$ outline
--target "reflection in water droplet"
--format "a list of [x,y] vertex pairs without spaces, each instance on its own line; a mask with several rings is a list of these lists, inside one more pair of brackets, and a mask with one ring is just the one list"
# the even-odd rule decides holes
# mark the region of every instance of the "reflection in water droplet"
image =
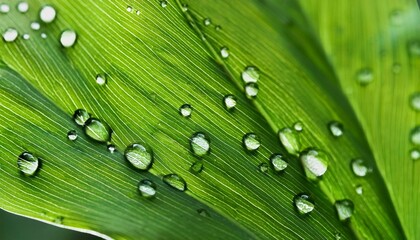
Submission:
[[363,159],[353,159],[351,162],[351,167],[354,174],[359,177],[364,177],[373,170],[368,167]]
[[278,131],[278,133],[280,141],[289,154],[296,155],[299,153],[301,145],[300,138],[299,134],[295,131],[289,128],[284,128]]
[[164,0],[160,1],[161,8],[162,7],[164,8],[167,7],[168,4],[166,0]]
[[30,26],[32,30],[39,30],[40,28],[40,24],[37,22],[32,22]]
[[198,209],[197,212],[200,216],[206,217],[210,217],[210,215],[207,210],[203,209]]
[[77,39],[77,35],[75,31],[71,30],[66,30],[61,33],[60,40],[61,45],[66,48],[72,47],[75,43]]
[[308,178],[312,180],[317,180],[320,176],[324,175],[327,170],[329,161],[326,153],[320,150],[318,150],[313,148],[309,148],[304,151],[300,154],[300,159],[304,168],[305,173]]
[[248,151],[254,151],[258,150],[261,145],[260,138],[254,133],[248,133],[244,135],[242,141],[244,148]]
[[201,172],[203,169],[203,165],[202,161],[198,161],[194,163],[193,163],[190,168],[190,170],[191,172],[196,174]]
[[336,121],[331,121],[328,125],[328,127],[331,133],[334,137],[339,137],[343,135],[343,125],[340,123]]
[[8,28],[3,32],[2,36],[4,41],[7,42],[13,42],[17,39],[18,35],[18,33],[16,29],[12,28]]
[[136,143],[134,143],[126,148],[124,155],[127,161],[129,161],[134,168],[141,170],[147,170],[152,166],[153,162],[153,153],[152,149],[149,148],[142,144]]
[[67,134],[67,138],[72,141],[76,140],[78,137],[77,132],[74,130],[70,130]]
[[245,93],[247,97],[247,98],[252,99],[256,98],[257,94],[258,96],[259,89],[258,84],[254,83],[249,83],[245,85]]
[[9,5],[5,3],[1,3],[0,6],[0,13],[8,13],[10,11],[10,7]]
[[197,132],[192,135],[190,139],[190,144],[191,150],[195,156],[201,157],[207,154],[209,154],[210,150],[210,140],[205,134],[201,132]]
[[26,176],[33,176],[38,170],[40,166],[40,160],[37,156],[36,158],[32,153],[27,152],[23,152],[18,158],[17,163],[19,170],[22,173]]
[[91,116],[86,110],[82,109],[78,109],[74,112],[73,117],[73,119],[78,125],[83,126],[84,126],[86,122]]
[[41,20],[46,23],[50,23],[54,21],[56,17],[56,9],[49,5],[47,5],[43,7],[42,8],[39,15]]
[[116,150],[116,149],[115,145],[111,144],[109,144],[107,145],[107,149],[110,153],[114,153]]
[[362,195],[363,193],[363,189],[362,185],[357,185],[355,189],[355,190],[358,195]]
[[267,173],[269,170],[269,165],[266,163],[260,163],[258,166],[259,171],[263,173]]
[[297,122],[293,125],[294,130],[298,132],[301,132],[303,129],[303,124],[299,121]]
[[108,142],[111,138],[112,130],[107,123],[101,121],[95,118],[91,118],[85,123],[84,127],[84,131],[86,135],[90,137],[90,138],[99,142]]
[[410,104],[413,110],[418,111],[420,111],[420,92],[417,92],[413,93],[410,97]]
[[235,109],[237,102],[237,100],[235,96],[231,94],[227,94],[229,95],[224,96],[223,101],[224,105],[227,110],[231,110]]
[[139,182],[138,189],[141,195],[146,198],[153,198],[156,194],[157,193],[156,188],[156,184],[152,181],[148,179],[144,179]]
[[220,51],[220,53],[221,57],[225,59],[229,57],[229,49],[226,47],[222,47]]
[[348,199],[344,199],[342,200],[338,200],[335,202],[335,206],[337,211],[338,217],[340,221],[344,221],[348,219],[352,216],[354,209],[354,205],[352,201]]
[[19,4],[18,2],[17,9],[18,11],[22,13],[26,13],[29,9],[29,4],[26,2],[20,2]]
[[373,74],[371,69],[367,68],[364,68],[360,70],[359,71],[357,74],[357,79],[360,85],[365,86],[372,82],[373,80]]
[[101,86],[105,85],[107,82],[107,77],[105,73],[99,73],[101,74],[97,74],[95,80],[98,85]]
[[184,179],[178,175],[176,174],[169,174],[164,176],[163,177],[163,181],[170,186],[175,189],[180,190],[178,191],[183,191],[187,190],[187,185]]
[[294,201],[294,205],[297,212],[302,215],[307,214],[313,211],[315,206],[313,202],[310,198],[308,194],[302,193],[300,193],[295,196],[293,200]]
[[417,126],[413,128],[410,133],[410,138],[412,143],[416,145],[420,145],[420,126]]
[[419,160],[420,158],[420,150],[418,149],[412,149],[410,152],[410,156],[412,160]]
[[259,80],[260,76],[259,69],[253,66],[247,66],[242,73],[242,78],[245,83],[255,83]]
[[273,154],[272,156],[271,154],[270,161],[273,168],[276,172],[282,172],[288,167],[288,163],[287,162],[283,157],[281,154]]
[[181,115],[182,116],[187,118],[191,116],[193,109],[191,105],[189,104],[184,104],[179,108],[179,112]]
[[207,26],[211,25],[211,19],[209,18],[205,18],[203,21],[204,25]]

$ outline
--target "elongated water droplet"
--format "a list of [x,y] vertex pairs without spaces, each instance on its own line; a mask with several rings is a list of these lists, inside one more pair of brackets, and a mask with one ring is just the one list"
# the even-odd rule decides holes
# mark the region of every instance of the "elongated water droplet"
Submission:
[[7,42],[13,42],[17,39],[18,35],[18,33],[16,29],[12,28],[8,28],[3,32],[2,36],[4,41]]
[[109,144],[107,145],[107,149],[110,153],[114,153],[116,150],[116,149],[115,145],[111,144]]
[[203,21],[204,25],[207,26],[211,25],[211,19],[209,18],[205,18]]
[[413,110],[418,111],[420,111],[420,92],[417,92],[413,93],[410,97],[410,104]]
[[351,167],[354,174],[359,177],[364,177],[369,173],[372,171],[371,168],[368,167],[363,159],[353,159],[351,162]]
[[294,205],[297,212],[302,215],[307,214],[313,211],[315,206],[313,201],[310,199],[309,195],[304,193],[300,193],[295,196],[293,200],[294,201]]
[[192,135],[190,139],[190,143],[191,151],[192,151],[194,155],[201,157],[207,154],[209,154],[210,150],[210,140],[205,134],[201,132],[197,132]]
[[324,175],[327,170],[329,161],[328,158],[327,154],[320,150],[315,149],[311,148],[308,148],[301,153],[300,158],[301,161],[306,175],[309,179],[314,180],[315,180]]
[[202,161],[198,161],[194,163],[193,163],[190,168],[190,170],[191,172],[196,174],[201,172],[203,169],[203,165]]
[[254,133],[248,133],[244,135],[242,141],[244,147],[247,151],[251,151],[252,152],[258,150],[261,145],[260,138]]
[[134,143],[126,148],[124,155],[127,161],[129,161],[134,168],[141,170],[147,170],[152,166],[153,162],[153,153],[152,149],[142,144],[136,143]]
[[184,104],[179,108],[179,112],[181,115],[182,116],[187,118],[191,116],[193,109],[191,105],[189,104]]
[[328,127],[331,133],[334,137],[338,137],[342,136],[344,132],[343,132],[344,130],[342,129],[344,129],[342,124],[336,121],[331,121],[328,125]]
[[200,216],[206,217],[210,217],[210,215],[207,210],[203,209],[198,209],[197,212]]
[[363,189],[362,185],[357,185],[355,189],[355,190],[358,195],[362,195],[363,193]]
[[26,13],[29,9],[29,4],[26,2],[21,2],[17,4],[17,10],[22,13]]
[[73,117],[73,118],[76,123],[81,126],[84,126],[87,121],[87,120],[91,118],[91,114],[89,114],[86,110],[82,109],[78,109],[74,112]]
[[348,199],[344,199],[342,200],[338,200],[335,202],[335,206],[337,211],[338,217],[340,221],[344,221],[348,219],[352,216],[354,209],[354,205],[352,201]]
[[8,4],[4,3],[0,4],[0,13],[8,13],[10,10],[10,6]]
[[252,99],[256,98],[257,94],[258,96],[259,89],[258,84],[254,83],[249,83],[245,85],[245,93],[248,99]]
[[229,49],[226,47],[222,47],[220,51],[220,53],[221,57],[225,59],[229,57]]
[[276,172],[282,172],[288,167],[288,163],[287,162],[283,157],[281,154],[273,154],[272,156],[271,154],[270,161],[273,168]]
[[410,156],[412,160],[419,160],[420,158],[420,150],[418,149],[412,149],[410,152]]
[[146,198],[153,198],[156,194],[157,193],[156,188],[156,184],[152,181],[148,179],[144,179],[139,182],[138,189],[141,195]]
[[67,138],[72,141],[76,140],[78,137],[77,132],[74,130],[70,130],[67,134]]
[[40,28],[40,24],[37,22],[32,22],[30,26],[32,30],[39,30]]
[[372,82],[373,80],[373,74],[371,69],[367,68],[364,68],[360,70],[359,71],[357,74],[357,79],[360,85],[365,86]]
[[420,40],[414,40],[416,41],[411,41],[409,44],[408,49],[409,47],[409,51],[412,55],[419,56],[420,56]]
[[269,165],[266,163],[260,163],[258,166],[259,171],[263,173],[267,173],[269,170]]
[[294,155],[298,155],[301,147],[300,137],[298,133],[295,131],[289,128],[284,128],[278,131],[278,133],[280,141],[288,153]]
[[106,84],[107,82],[107,77],[105,73],[99,73],[101,74],[97,74],[95,80],[98,85],[102,86]]
[[184,179],[178,175],[176,174],[170,174],[163,176],[163,181],[167,184],[173,188],[183,192],[183,191],[187,190],[187,185]]
[[227,94],[229,95],[224,96],[223,101],[225,108],[230,111],[231,110],[235,109],[237,102],[237,100],[235,96],[231,94]]
[[26,176],[33,176],[38,170],[40,166],[40,160],[37,156],[36,158],[32,153],[27,152],[23,152],[18,158],[17,163],[19,170],[22,173]]
[[55,8],[49,5],[47,5],[43,7],[42,8],[39,15],[41,20],[46,23],[50,23],[54,21],[56,17],[56,12]]
[[66,30],[62,32],[60,38],[60,42],[63,47],[67,48],[71,47],[75,44],[77,39],[77,35],[75,31],[71,30]]
[[293,126],[294,130],[298,132],[301,132],[303,129],[303,124],[302,123],[298,121],[299,122],[296,122]]
[[242,78],[245,83],[255,83],[259,80],[260,76],[259,69],[253,66],[247,66],[242,73]]
[[84,126],[84,130],[87,136],[99,142],[108,142],[111,138],[112,130],[107,123],[101,121],[95,118],[90,118],[86,123]]

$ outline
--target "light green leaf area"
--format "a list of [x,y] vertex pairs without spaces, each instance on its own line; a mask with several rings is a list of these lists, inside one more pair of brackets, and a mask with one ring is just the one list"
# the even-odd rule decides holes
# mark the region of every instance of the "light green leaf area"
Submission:
[[[368,39],[360,38],[359,30],[343,17],[362,22],[353,11],[370,7],[376,10],[365,18],[386,15],[392,1],[384,8],[375,8],[376,1],[357,5],[352,8],[344,3],[318,4],[313,1],[246,1],[240,4],[235,1],[189,1],[184,3],[168,0],[166,8],[158,1],[31,1],[28,13],[19,13],[15,7],[18,1],[9,1],[10,13],[0,14],[0,32],[13,26],[21,35],[28,32],[31,38],[0,43],[0,208],[18,214],[116,239],[336,239],[372,238],[387,239],[416,238],[415,224],[418,219],[418,192],[412,192],[419,183],[412,161],[409,157],[409,131],[415,122],[415,116],[408,104],[408,95],[414,88],[415,70],[413,58],[407,56],[405,45],[400,50],[387,41],[388,53],[376,60],[371,44],[379,44],[381,36],[391,41],[378,25],[364,23],[366,34],[385,34]],[[298,157],[287,153],[280,143],[277,132],[299,121],[303,124],[303,131],[299,134],[302,144],[301,151],[309,147],[319,149],[326,153],[329,161],[328,170],[320,181],[308,181]],[[73,112],[81,107],[113,128],[112,142],[118,148],[115,153],[108,152],[106,144],[91,140],[72,119]],[[123,156],[125,148],[133,143],[141,143],[150,146],[154,154],[154,165],[148,172],[141,172],[130,166]],[[16,159],[24,150],[42,158],[42,166],[36,176],[28,177],[19,173]],[[256,66],[260,72],[258,95],[254,101],[246,98],[241,73],[248,66]],[[195,132],[203,132],[210,138],[211,152],[199,158],[191,153],[189,139]],[[283,174],[277,174],[271,169],[266,173],[260,172],[257,165],[268,162],[272,153],[282,153],[290,164]],[[315,203],[315,209],[307,216],[299,216],[293,205],[293,196],[303,192],[310,194]],[[344,199],[352,199],[355,209],[350,221],[340,223],[333,202]],[[30,29],[31,22],[39,20],[39,11],[47,3],[57,9],[57,18],[51,23],[42,23],[39,30]],[[374,68],[374,82],[362,88],[354,81],[355,71],[364,66]],[[162,176],[175,172],[187,182],[187,191],[180,192],[162,182]],[[258,135],[263,145],[254,153],[245,152],[241,138],[250,131]],[[157,184],[156,198],[147,199],[139,194],[137,184],[146,177]],[[350,161],[357,158],[363,159],[373,171],[368,176],[361,178],[352,173]],[[65,48],[60,44],[60,34],[69,28],[77,32],[77,40],[73,47]],[[401,81],[392,78],[392,57],[398,53],[402,63],[412,67],[401,70]],[[389,86],[382,88],[379,81],[382,61],[389,64]],[[338,22],[350,26],[341,38],[330,35],[331,25]],[[334,138],[327,125],[332,121],[339,121],[344,127],[344,135]],[[228,112],[223,105],[223,96],[233,94],[237,99],[236,109]],[[387,94],[405,104],[386,103],[375,109],[365,101],[389,101]],[[194,108],[189,118],[182,117],[177,110],[186,102]],[[191,173],[190,166],[200,160],[205,167],[201,173]],[[414,28],[414,20],[419,14],[407,3],[406,8]],[[79,136],[74,142],[66,138],[69,130],[76,130]],[[96,83],[97,74],[107,77],[105,86]],[[369,58],[361,58],[364,48],[372,52]],[[336,4],[344,13],[331,11]],[[409,35],[403,24],[399,33]],[[364,191],[361,195],[356,192],[360,185]]]

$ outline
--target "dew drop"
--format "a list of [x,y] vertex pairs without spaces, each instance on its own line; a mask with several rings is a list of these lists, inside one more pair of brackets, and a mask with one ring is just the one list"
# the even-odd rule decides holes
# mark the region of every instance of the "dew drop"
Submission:
[[98,74],[97,73],[95,80],[98,85],[101,86],[105,85],[107,82],[107,78],[106,74],[102,73]]
[[251,151],[252,152],[258,150],[261,145],[260,138],[254,133],[248,133],[244,135],[242,141],[244,147],[247,151]]
[[32,176],[36,173],[40,166],[40,160],[37,156],[36,158],[32,153],[27,152],[23,152],[18,158],[17,163],[20,172],[21,172],[26,176]]
[[222,29],[223,28],[219,25],[216,25],[215,28],[216,31],[221,31]]
[[187,185],[184,179],[178,175],[176,174],[170,174],[163,176],[163,182],[164,182],[173,188],[183,192],[183,191],[187,190]]
[[222,47],[220,51],[220,53],[221,57],[225,59],[229,57],[229,49],[226,47]]
[[148,147],[142,144],[136,143],[134,143],[126,148],[124,155],[127,161],[129,161],[134,168],[141,170],[149,170],[153,163],[153,150]]
[[194,163],[193,163],[190,168],[190,170],[191,172],[196,174],[201,172],[203,169],[203,165],[202,161],[198,161]]
[[43,7],[42,8],[39,15],[41,20],[46,23],[50,23],[54,21],[56,17],[56,12],[55,8],[49,5],[47,5]]
[[47,37],[46,33],[41,33],[41,38],[46,39]]
[[156,184],[152,181],[148,179],[144,179],[139,182],[138,189],[141,195],[146,198],[153,198],[156,194],[157,193],[156,188]]
[[334,137],[338,137],[342,136],[344,132],[343,132],[344,130],[342,129],[344,129],[342,124],[336,121],[330,121],[332,122],[328,123],[328,127],[331,133]]
[[231,94],[227,94],[229,95],[224,96],[223,101],[225,108],[230,111],[234,109],[235,109],[237,102],[237,100],[235,96]]
[[355,189],[355,190],[358,195],[362,195],[363,193],[363,189],[362,185],[357,185]]
[[412,143],[416,145],[420,145],[420,126],[417,126],[413,128],[410,133],[410,139]]
[[259,80],[260,76],[260,74],[259,69],[253,66],[247,66],[242,73],[242,78],[245,83],[255,83]]
[[409,44],[408,49],[409,47],[409,51],[412,55],[419,56],[420,56],[420,40],[414,40],[416,41],[411,41]]
[[73,117],[73,119],[78,125],[83,126],[84,126],[87,121],[87,120],[91,118],[91,114],[89,114],[86,110],[82,109],[78,109],[74,112]]
[[210,150],[210,140],[205,134],[201,132],[197,132],[192,135],[190,139],[190,144],[191,150],[195,156],[201,157],[207,154],[209,154]]
[[133,13],[133,8],[131,6],[127,6],[126,10],[131,13],[132,11]]
[[211,25],[211,19],[209,18],[205,18],[203,21],[204,25],[207,26]]
[[24,40],[28,40],[30,37],[30,35],[28,34],[23,34],[22,37]]
[[107,123],[101,121],[95,118],[91,118],[85,123],[84,128],[85,134],[94,140],[98,141],[99,142],[108,142],[111,138],[112,130]]
[[17,9],[18,11],[22,13],[26,13],[29,9],[29,4],[26,2],[20,2],[19,4],[18,2]]
[[258,166],[259,171],[263,173],[267,173],[269,170],[269,165],[266,163],[260,163]]
[[348,199],[344,199],[342,200],[338,200],[335,202],[335,206],[338,216],[339,220],[342,221],[348,220],[352,215],[354,210],[354,205],[352,201]]
[[294,205],[297,212],[302,215],[307,214],[313,211],[315,206],[313,201],[310,199],[309,195],[304,193],[300,193],[295,196],[293,200],[294,201]]
[[270,156],[270,161],[273,168],[276,172],[282,172],[288,167],[288,163],[287,162],[283,157],[281,154],[274,154]]
[[301,132],[303,129],[303,124],[299,121],[297,122],[293,125],[294,130],[298,132]]
[[179,112],[181,115],[182,116],[186,118],[190,117],[192,113],[193,109],[191,105],[189,104],[184,104],[179,108]]
[[187,12],[189,9],[188,4],[183,3],[181,6],[181,8],[183,12]]
[[67,48],[71,47],[75,44],[77,39],[77,35],[75,31],[71,30],[66,30],[62,32],[60,38],[60,42],[63,47]]
[[18,35],[18,33],[16,29],[12,28],[7,28],[3,33],[2,37],[5,42],[13,42],[17,39]]
[[410,104],[413,110],[418,111],[420,111],[420,92],[417,92],[413,93],[410,97]]
[[418,149],[412,149],[410,152],[410,156],[412,160],[419,160],[420,158],[420,150]]
[[110,153],[114,153],[116,150],[116,149],[115,145],[111,144],[109,144],[107,145],[107,149]]
[[288,153],[294,155],[298,155],[301,147],[300,137],[298,133],[295,131],[289,128],[284,128],[278,131],[278,133],[280,141]]
[[10,10],[10,6],[8,4],[4,3],[0,4],[0,13],[8,13]]
[[198,209],[197,212],[200,216],[206,217],[210,217],[210,215],[207,210],[203,209]]
[[160,1],[160,6],[164,8],[167,7],[168,3],[167,1],[163,0],[164,1]]
[[72,141],[76,140],[78,137],[77,132],[74,130],[70,130],[67,134],[67,138]]
[[365,86],[372,82],[373,80],[373,74],[371,69],[367,68],[362,68],[364,69],[359,70],[357,74],[357,79],[360,85]]
[[372,171],[372,169],[368,167],[364,160],[362,159],[353,159],[351,162],[351,167],[354,174],[359,177],[364,177]]
[[32,30],[39,30],[40,28],[40,24],[37,22],[32,22],[30,26]]
[[142,14],[141,13],[140,10],[137,10],[136,13],[138,15]]
[[324,175],[327,170],[328,166],[328,162],[329,162],[327,154],[320,150],[317,150],[313,148],[308,148],[301,153],[300,158],[301,161],[306,175],[309,179],[314,180],[315,180],[323,175]]
[[252,99],[256,98],[257,94],[258,94],[259,90],[258,84],[254,83],[249,83],[245,85],[245,93],[247,97],[247,98]]

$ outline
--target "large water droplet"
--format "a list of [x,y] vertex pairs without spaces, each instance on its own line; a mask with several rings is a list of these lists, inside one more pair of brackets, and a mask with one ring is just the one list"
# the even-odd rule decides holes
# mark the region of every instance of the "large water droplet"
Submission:
[[203,165],[202,161],[198,161],[194,163],[193,163],[190,168],[190,170],[191,172],[196,174],[201,172],[203,169]]
[[145,145],[137,143],[135,143],[127,147],[124,153],[125,158],[131,163],[131,165],[137,169],[143,170],[147,170],[152,166],[153,162],[153,152],[150,148],[145,146]]
[[328,127],[331,133],[334,137],[338,137],[342,136],[344,132],[343,132],[344,130],[342,129],[344,129],[342,124],[336,121],[331,121],[328,125]]
[[82,109],[78,109],[74,112],[73,117],[73,118],[76,123],[81,126],[84,126],[87,121],[87,120],[91,118],[91,114],[89,114],[86,110]]
[[101,74],[97,74],[95,80],[98,85],[102,86],[106,84],[107,82],[107,77],[105,73],[99,73]]
[[10,7],[9,5],[5,3],[1,3],[0,6],[0,13],[8,13],[10,11]]
[[95,140],[101,142],[108,142],[111,138],[112,130],[107,123],[101,121],[95,118],[90,118],[86,123],[84,126],[84,130],[86,134],[86,135]]
[[371,69],[367,68],[364,68],[360,70],[359,71],[357,74],[357,79],[360,85],[365,86],[372,82],[373,80],[373,74]]
[[43,7],[42,8],[39,15],[41,20],[46,23],[50,23],[54,21],[56,17],[56,12],[55,8],[49,5],[47,5]]
[[418,111],[420,111],[420,92],[417,92],[413,93],[410,97],[410,104],[413,109],[413,110]]
[[287,162],[283,157],[281,154],[273,154],[272,156],[271,154],[270,161],[273,168],[276,172],[282,172],[288,167],[288,163]]
[[327,154],[320,150],[309,148],[302,152],[300,156],[300,159],[304,168],[305,173],[308,178],[314,180],[323,175],[324,175],[327,170],[328,166],[328,162],[329,162]]
[[294,130],[298,132],[301,132],[303,130],[303,126],[302,122],[299,121],[297,122],[293,125]]
[[72,141],[76,140],[78,137],[77,132],[74,130],[70,130],[67,134],[67,138]]
[[179,108],[179,112],[181,115],[182,116],[187,118],[191,116],[193,109],[191,105],[189,104],[184,104]]
[[226,47],[222,47],[220,50],[220,54],[222,58],[226,58],[225,59],[229,57],[229,49]]
[[17,163],[19,169],[24,175],[28,176],[32,176],[36,173],[40,166],[40,160],[37,156],[36,158],[32,153],[27,152],[23,152],[18,158]]
[[352,201],[348,199],[344,199],[342,200],[338,200],[335,202],[335,206],[337,211],[338,217],[340,221],[344,221],[348,219],[352,216],[354,209],[354,205]]
[[420,150],[418,149],[412,149],[410,152],[410,156],[412,160],[419,160],[420,158]]
[[300,137],[298,133],[289,128],[284,128],[278,131],[279,138],[282,144],[289,154],[296,155],[298,155],[299,152],[301,147]]
[[247,98],[252,99],[256,98],[257,94],[258,96],[259,89],[258,84],[254,83],[249,83],[245,85],[245,93],[247,97]]
[[207,154],[209,154],[210,150],[210,140],[205,134],[201,132],[197,132],[192,135],[190,139],[190,143],[191,151],[192,151],[194,155],[201,157]]
[[247,66],[242,73],[242,78],[245,83],[255,83],[259,80],[260,76],[259,69],[253,66]]
[[263,173],[267,173],[269,170],[269,165],[266,163],[260,163],[258,166],[259,171]]
[[77,39],[77,35],[75,31],[71,30],[66,30],[62,32],[60,38],[60,42],[63,47],[67,48],[71,47],[75,44]]
[[153,198],[156,194],[157,193],[156,188],[156,184],[150,180],[148,179],[144,179],[139,182],[138,188],[141,195],[146,198]]
[[237,102],[237,100],[235,96],[231,94],[227,94],[229,95],[224,96],[223,101],[225,108],[230,111],[231,110],[235,109]]
[[354,174],[359,177],[364,177],[373,170],[370,169],[372,168],[369,168],[363,159],[353,159],[351,162],[351,167]]
[[163,177],[163,181],[170,186],[175,189],[180,190],[178,191],[183,191],[187,190],[187,185],[184,179],[178,175],[176,174],[169,174],[164,176]]
[[22,13],[26,13],[29,9],[29,4],[26,2],[21,2],[17,4],[17,10]]
[[254,133],[248,133],[244,135],[242,140],[244,148],[248,151],[254,151],[258,150],[261,145],[260,138]]
[[302,193],[295,195],[294,200],[293,198],[295,208],[299,214],[307,214],[313,211],[315,206],[313,202],[310,198],[308,194]]
[[30,26],[32,30],[39,30],[40,28],[40,24],[37,22],[32,22]]
[[12,28],[8,28],[3,32],[2,36],[4,41],[7,42],[13,42],[17,39],[18,35],[18,33],[16,29]]

